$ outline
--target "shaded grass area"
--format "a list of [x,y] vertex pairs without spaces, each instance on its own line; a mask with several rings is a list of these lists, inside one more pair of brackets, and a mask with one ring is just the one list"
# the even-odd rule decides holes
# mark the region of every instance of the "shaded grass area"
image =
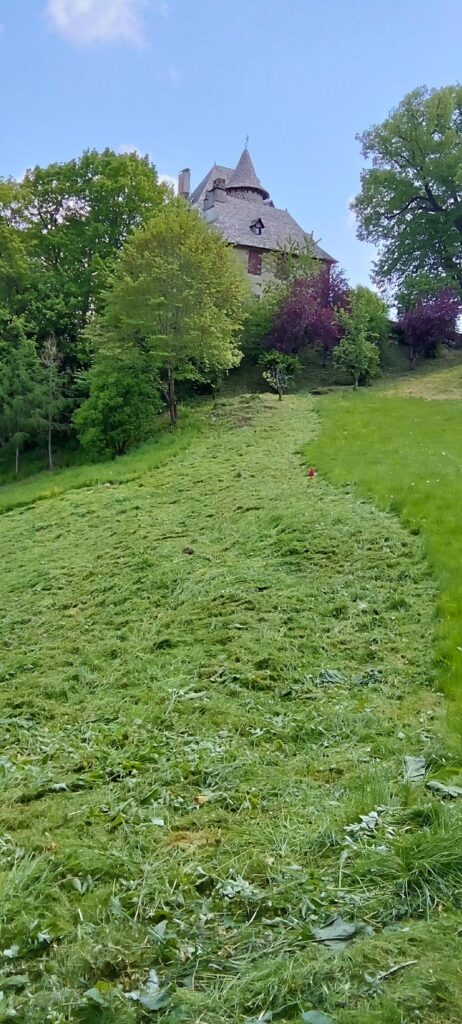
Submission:
[[[0,488],[0,514],[15,508],[32,504],[39,501],[57,497],[69,491],[105,483],[116,484],[123,481],[134,480],[153,470],[163,462],[184,451],[199,435],[204,425],[204,411],[198,407],[182,411],[182,419],[174,433],[167,428],[160,429],[155,439],[116,459],[97,462],[83,462],[81,451],[74,452],[75,464],[52,473],[47,470],[37,472],[18,482],[8,482]],[[26,466],[37,468],[33,452],[30,463],[26,461]]]
[[[3,652],[1,699],[2,838],[0,844],[1,1020],[125,1024],[154,1019],[206,1024],[242,1024],[256,1019],[294,1021],[307,1009],[329,1012],[336,1024],[397,1024],[404,1021],[458,1022],[462,981],[456,953],[458,912],[462,899],[462,820],[457,804],[446,806],[423,788],[402,783],[403,754],[424,754],[433,776],[457,780],[461,765],[448,759],[437,724],[441,699],[432,687],[433,588],[419,538],[404,531],[395,518],[320,479],[308,480],[299,453],[317,429],[311,398],[244,397],[214,407],[213,424],[173,459],[144,464],[133,476],[74,488],[1,517]],[[314,941],[313,931],[335,913],[369,927],[340,954]],[[356,824],[375,807],[378,823],[370,833]],[[416,961],[397,974],[381,975],[407,960]]]
[[[438,679],[443,689],[452,696],[451,721],[460,734],[462,705],[462,533],[460,527],[460,513],[462,498],[462,403],[452,400],[427,401],[423,398],[395,397],[391,390],[373,390],[355,394],[347,393],[327,398],[320,405],[321,433],[310,453],[325,474],[337,485],[350,485],[399,514],[405,526],[422,535],[426,553],[439,586],[437,643]],[[416,385],[427,398],[438,397],[438,378],[445,394],[449,386],[460,387],[460,365],[441,373],[421,375]]]

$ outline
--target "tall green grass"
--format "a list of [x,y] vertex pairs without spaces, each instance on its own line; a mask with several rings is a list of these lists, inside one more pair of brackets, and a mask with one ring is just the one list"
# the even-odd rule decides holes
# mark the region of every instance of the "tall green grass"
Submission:
[[318,408],[321,424],[319,436],[309,450],[309,458],[314,460],[320,471],[336,485],[348,486],[355,492],[369,496],[382,507],[397,512],[407,529],[422,536],[426,553],[439,589],[436,657],[440,685],[453,699],[451,717],[462,733],[462,455],[462,402],[455,400],[428,401],[422,398],[393,398],[380,390],[371,390],[343,393],[320,400]]

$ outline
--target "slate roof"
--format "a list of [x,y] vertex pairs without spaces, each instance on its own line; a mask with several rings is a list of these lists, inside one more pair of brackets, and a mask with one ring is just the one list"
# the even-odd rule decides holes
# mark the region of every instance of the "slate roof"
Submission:
[[[269,194],[262,186],[257,176],[247,149],[245,149],[235,169],[215,164],[189,197],[190,204],[197,209],[208,223],[216,228],[230,244],[245,246],[268,251],[278,250],[293,242],[304,248],[307,242],[313,247],[313,254],[316,258],[334,263],[334,259],[313,240],[312,234],[305,232],[287,211],[276,208],[271,201],[265,201]],[[216,177],[224,179],[227,192],[222,197],[222,201],[217,201],[205,211],[204,206],[207,191],[211,190]],[[232,189],[247,188],[254,190],[252,197],[248,199],[233,194]],[[251,227],[259,218],[262,220],[264,227],[259,235]]]
[[[313,255],[319,259],[335,262],[333,258],[315,242],[310,234],[304,231],[287,211],[278,209],[263,201],[251,201],[228,195],[225,202],[218,202],[202,214],[206,222],[218,229],[230,244],[254,247],[258,249],[272,251],[280,249],[292,242],[304,248],[307,242],[313,247]],[[255,233],[250,226],[259,218],[263,221],[264,227],[261,234]]]
[[234,188],[238,189],[245,188],[257,190],[262,194],[263,198],[269,198],[269,194],[263,187],[257,176],[249,153],[247,148],[245,148],[235,169],[227,182],[227,187],[231,189]]
[[215,164],[192,193],[189,198],[190,204],[194,207],[199,206],[201,207],[204,200],[206,191],[212,188],[213,181],[217,178],[224,178],[226,184],[233,173],[233,169]]

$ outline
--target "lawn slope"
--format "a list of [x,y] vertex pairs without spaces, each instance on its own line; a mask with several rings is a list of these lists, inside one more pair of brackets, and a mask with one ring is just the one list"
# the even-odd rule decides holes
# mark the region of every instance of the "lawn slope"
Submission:
[[[397,1024],[404,1021],[457,1022],[462,991],[455,924],[462,891],[462,831],[457,804],[447,806],[420,785],[403,784],[403,755],[422,753],[435,777],[448,771],[437,723],[441,699],[431,686],[434,591],[419,538],[405,531],[394,516],[332,486],[322,476],[309,481],[299,452],[316,433],[312,399],[301,396],[278,402],[271,397],[241,398],[214,406],[208,428],[180,453],[130,477],[130,461],[125,462],[126,479],[71,489],[13,509],[1,516],[1,590],[4,645],[1,698],[2,831],[0,884],[3,1020],[130,1024],[147,1019],[224,1024],[258,1020],[300,1021],[301,1011],[325,1011],[338,1024]],[[358,924],[358,933],[341,953],[314,941],[313,932],[335,914]],[[359,818],[375,809],[379,819],[369,828]]]
[[422,536],[426,553],[439,589],[437,658],[439,663],[438,679],[441,686],[453,699],[451,714],[452,723],[462,739],[462,534],[461,526],[462,480],[462,366],[458,366],[438,372],[422,374],[388,386],[365,390],[354,394],[346,392],[327,398],[320,403],[321,430],[317,441],[308,453],[336,485],[352,485],[356,491],[399,513],[405,526]]

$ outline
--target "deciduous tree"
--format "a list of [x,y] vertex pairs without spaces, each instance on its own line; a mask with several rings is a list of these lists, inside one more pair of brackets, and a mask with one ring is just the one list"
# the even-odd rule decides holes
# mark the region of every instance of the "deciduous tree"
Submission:
[[431,356],[435,354],[439,342],[454,340],[457,320],[462,310],[462,300],[451,288],[445,288],[435,295],[422,298],[416,305],[406,311],[399,320],[399,325],[403,332],[405,341],[409,347],[410,361],[410,367],[414,369],[417,359],[421,356]]
[[359,137],[364,158],[372,160],[372,165],[361,173],[361,190],[352,205],[357,216],[359,237],[377,245],[380,253],[375,267],[378,282],[400,285],[406,275],[424,272],[445,277],[462,290],[462,85],[452,85],[435,91],[422,87],[410,92],[382,123],[374,126]]
[[229,246],[179,199],[166,205],[146,227],[137,231],[127,244],[116,269],[112,283],[105,295],[104,310],[95,320],[90,332],[97,351],[97,365],[115,367],[128,374],[142,362],[158,375],[173,426],[177,418],[175,380],[205,380],[209,372],[228,369],[240,362],[241,354],[236,345],[236,336],[242,325],[248,286],[234,253]]
[[[165,186],[159,184],[156,171],[147,157],[142,159],[136,154],[118,154],[108,149],[103,152],[87,151],[78,159],[29,170],[21,182],[4,182],[0,191],[0,221],[24,247],[30,260],[26,316],[31,334],[36,338],[39,350],[51,333],[56,338],[58,349],[73,370],[88,364],[88,354],[82,340],[82,332],[91,314],[98,308],[99,298],[118,254],[132,231],[143,224],[161,208],[168,194]],[[0,293],[5,278],[0,258]]]
[[310,345],[320,350],[325,363],[342,336],[342,329],[337,318],[337,310],[345,307],[348,303],[349,288],[344,274],[335,267],[322,267],[318,272],[310,276],[294,279],[277,316],[274,328],[270,336],[270,344],[281,352],[296,353],[305,345]]

